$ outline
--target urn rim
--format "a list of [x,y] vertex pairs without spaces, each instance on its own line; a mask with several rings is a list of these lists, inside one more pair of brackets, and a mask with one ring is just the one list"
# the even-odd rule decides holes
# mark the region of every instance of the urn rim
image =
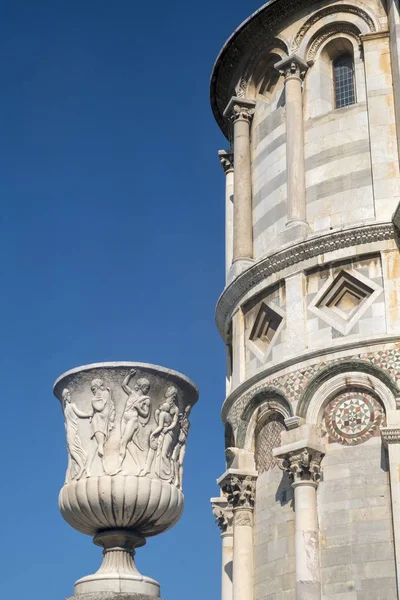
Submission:
[[168,381],[168,377],[175,378],[181,381],[192,388],[194,395],[192,405],[193,405],[198,401],[199,395],[199,390],[196,384],[189,378],[178,371],[150,363],[137,362],[131,361],[109,361],[101,362],[87,364],[75,367],[62,373],[55,381],[53,387],[53,393],[58,398],[56,390],[62,380],[71,375],[93,369],[106,368],[117,368],[121,367],[145,369],[152,371],[156,374],[166,375],[166,381]]

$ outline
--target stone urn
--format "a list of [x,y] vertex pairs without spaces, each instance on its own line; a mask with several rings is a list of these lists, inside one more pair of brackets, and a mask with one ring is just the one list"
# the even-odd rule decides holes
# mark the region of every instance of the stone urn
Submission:
[[183,462],[189,430],[189,414],[198,397],[198,389],[188,378],[174,371],[148,364],[119,362],[94,364],[76,368],[65,373],[55,382],[54,393],[61,403],[64,415],[68,455],[68,464],[65,483],[59,494],[59,506],[64,519],[78,531],[93,536],[94,543],[103,547],[104,562],[96,573],[79,579],[75,584],[74,596],[84,600],[113,598],[140,599],[159,597],[160,587],[156,581],[139,573],[133,560],[135,548],[145,545],[146,538],[166,531],[178,521],[183,511],[184,498],[182,490]]

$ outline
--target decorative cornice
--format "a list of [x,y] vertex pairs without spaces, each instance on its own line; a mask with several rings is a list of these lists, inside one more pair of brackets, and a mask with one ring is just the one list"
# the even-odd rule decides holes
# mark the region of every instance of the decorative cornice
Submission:
[[[375,347],[399,343],[399,335],[393,336],[384,336],[372,337],[368,339],[364,338],[356,341],[341,343],[334,347],[330,346],[329,348],[323,347],[316,350],[306,352],[302,356],[297,355],[263,370],[257,373],[245,381],[232,391],[223,404],[221,414],[223,423],[226,423],[229,414],[234,405],[238,402],[245,404],[260,394],[262,394],[267,390],[271,389],[271,376],[278,377],[279,373],[296,364],[300,370],[305,364],[309,364],[309,361],[329,354],[329,359],[333,364],[329,369],[332,373],[342,362],[340,358],[335,358],[335,354],[370,346]],[[364,372],[368,372],[366,361],[351,357],[346,358],[346,366],[359,370],[362,362],[365,366]],[[390,376],[386,381],[386,385],[396,394],[397,392],[396,384],[390,384]],[[305,398],[305,392],[301,397]],[[373,374],[377,374],[376,370]],[[278,392],[282,395],[282,391]]]
[[395,235],[392,222],[382,224],[375,224],[334,232],[309,239],[287,248],[276,252],[256,263],[238,276],[223,292],[218,301],[216,311],[216,321],[218,329],[224,340],[226,336],[226,328],[232,312],[242,297],[253,288],[268,277],[288,267],[309,259],[344,248],[382,241],[394,239]]
[[221,488],[224,494],[226,494],[229,504],[235,509],[243,508],[246,509],[251,509],[254,507],[256,484],[256,477],[248,475],[233,474],[229,474],[221,484]]
[[385,427],[381,428],[381,436],[382,442],[386,447],[390,444],[400,444],[400,427]]
[[218,153],[219,159],[222,167],[225,174],[226,175],[229,173],[234,171],[234,156],[233,151],[219,150]]
[[321,479],[321,461],[324,454],[306,446],[305,448],[300,451],[289,452],[279,458],[278,463],[279,467],[284,471],[287,472],[292,479],[294,484],[301,482],[311,481],[318,484]]

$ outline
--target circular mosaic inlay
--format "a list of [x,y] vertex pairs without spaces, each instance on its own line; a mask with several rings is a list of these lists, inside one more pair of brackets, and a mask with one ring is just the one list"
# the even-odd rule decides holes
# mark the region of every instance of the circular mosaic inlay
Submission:
[[360,444],[376,434],[383,423],[384,419],[384,412],[382,407],[372,394],[367,393],[361,390],[352,390],[342,393],[331,401],[326,408],[325,413],[325,424],[328,436],[333,441],[348,445]]

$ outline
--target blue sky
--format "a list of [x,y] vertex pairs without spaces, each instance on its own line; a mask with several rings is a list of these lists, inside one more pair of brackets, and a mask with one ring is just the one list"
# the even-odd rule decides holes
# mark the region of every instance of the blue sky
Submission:
[[3,471],[0,504],[2,519],[0,553],[1,566],[0,597],[10,600],[61,600],[72,593],[74,580],[99,568],[101,553],[88,538],[66,525],[58,512],[57,497],[64,478],[66,457],[63,422],[59,403],[52,395],[52,383],[61,372],[84,363],[112,360],[149,361],[182,371],[197,383],[202,395],[193,415],[185,471],[186,508],[183,518],[173,530],[152,540],[137,554],[138,569],[162,582],[162,596],[168,600],[199,600],[219,598],[220,542],[208,501],[217,492],[215,480],[224,469],[223,440],[220,409],[224,396],[225,351],[214,324],[214,306],[224,284],[224,177],[217,158],[217,149],[227,146],[213,119],[209,105],[209,76],[217,53],[232,30],[261,4],[257,2],[152,2],[85,0],[0,1],[0,161],[1,209],[0,213],[2,422],[0,440]]

